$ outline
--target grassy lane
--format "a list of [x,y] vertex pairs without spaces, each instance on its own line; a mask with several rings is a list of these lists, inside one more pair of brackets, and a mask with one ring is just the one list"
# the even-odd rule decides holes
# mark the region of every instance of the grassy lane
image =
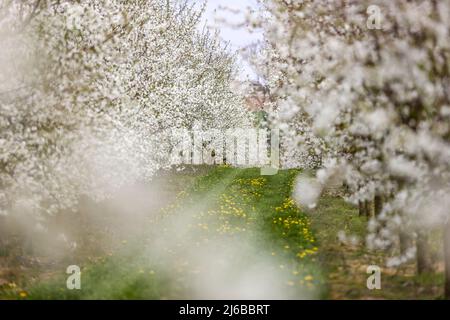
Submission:
[[[164,193],[171,202],[161,201],[164,207],[153,206],[144,212],[144,220],[125,215],[118,227],[107,240],[106,247],[100,228],[94,239],[99,243],[90,244],[88,249],[81,247],[60,261],[34,267],[27,267],[17,279],[0,285],[0,299],[121,299],[272,298],[302,299],[306,298],[355,299],[437,298],[442,295],[442,273],[416,276],[413,263],[395,269],[385,268],[386,253],[367,250],[363,244],[366,233],[367,218],[358,216],[356,209],[337,196],[323,195],[316,208],[306,215],[291,200],[292,185],[298,170],[284,170],[273,176],[261,176],[259,169],[237,169],[223,166],[214,168],[201,168],[189,173],[181,172],[164,178],[165,183],[155,182],[158,196]],[[67,290],[65,268],[73,263],[82,268],[81,290]],[[382,289],[369,291],[366,286],[367,275],[366,269],[370,264],[382,267]],[[342,232],[359,237],[359,244],[352,245],[338,241],[338,233]],[[100,212],[104,222],[111,218],[107,213]],[[126,229],[120,230],[125,220],[129,220]]]
[[273,176],[261,176],[258,169],[238,169],[226,167],[218,167],[197,178],[193,184],[177,194],[176,200],[156,214],[149,215],[145,234],[132,235],[123,240],[121,245],[105,255],[97,257],[87,264],[82,265],[82,290],[66,290],[64,269],[50,278],[26,288],[26,299],[81,299],[104,298],[129,299],[229,298],[310,298],[324,296],[322,276],[318,268],[316,239],[311,230],[310,221],[294,204],[290,197],[293,180],[297,171],[283,171]]

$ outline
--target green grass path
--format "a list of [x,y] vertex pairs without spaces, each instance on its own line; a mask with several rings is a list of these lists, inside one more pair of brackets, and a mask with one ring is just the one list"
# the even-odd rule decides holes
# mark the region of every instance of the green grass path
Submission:
[[[198,177],[182,191],[178,193],[172,204],[164,208],[157,214],[150,214],[146,234],[131,235],[112,253],[96,258],[95,262],[82,266],[82,290],[67,290],[65,280],[67,276],[63,270],[50,278],[26,288],[27,298],[32,299],[133,299],[226,298],[230,297],[245,298],[259,297],[266,298],[310,298],[322,296],[322,276],[316,261],[317,251],[316,240],[311,230],[309,218],[299,211],[290,197],[293,181],[298,171],[281,171],[275,176],[261,176],[259,169],[239,169],[222,166],[217,167]],[[247,296],[240,296],[239,287],[246,278],[256,291],[250,291]],[[274,296],[269,296],[272,286]],[[219,288],[215,292],[213,286]]]
[[[93,255],[82,248],[56,263],[25,272],[13,282],[0,286],[0,298],[5,299],[238,299],[282,298],[293,299],[323,298],[328,299],[362,299],[435,298],[442,295],[442,273],[415,276],[414,263],[395,269],[385,268],[386,253],[368,251],[364,246],[367,218],[358,216],[357,209],[340,198],[325,194],[321,198],[317,207],[306,215],[291,200],[292,186],[298,170],[284,170],[273,176],[261,176],[259,169],[239,169],[222,166],[195,169],[195,173],[180,172],[168,176],[167,187],[172,200],[170,204],[152,212],[145,212],[145,223],[139,222],[139,232],[117,235],[117,241],[106,251]],[[366,267],[373,264],[382,266],[382,290],[369,291],[366,287]],[[81,266],[81,290],[67,290],[65,269],[72,263]],[[352,246],[338,242],[338,232],[359,236],[360,245]]]

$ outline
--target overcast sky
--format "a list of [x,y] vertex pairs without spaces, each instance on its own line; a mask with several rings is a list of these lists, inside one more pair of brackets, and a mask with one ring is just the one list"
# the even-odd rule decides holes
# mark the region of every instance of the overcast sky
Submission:
[[[207,26],[213,28],[218,28],[220,32],[221,38],[225,41],[230,42],[231,48],[234,50],[239,50],[263,38],[261,34],[248,31],[245,27],[241,28],[236,28],[230,27],[223,23],[217,22],[217,19],[224,19],[234,24],[244,22],[244,13],[238,14],[220,8],[225,7],[235,10],[245,11],[249,8],[257,8],[257,0],[207,0],[207,6],[205,15],[203,19]],[[244,80],[247,76],[254,80],[255,76],[248,63],[245,62],[241,57],[239,61],[242,70],[240,78]]]

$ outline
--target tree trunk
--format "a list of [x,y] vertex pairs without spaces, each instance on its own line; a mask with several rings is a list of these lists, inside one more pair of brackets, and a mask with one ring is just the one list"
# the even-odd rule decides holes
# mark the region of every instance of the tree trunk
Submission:
[[366,216],[366,217],[370,217],[371,216],[370,207],[370,201],[366,201],[368,200],[364,201],[364,212]]
[[365,215],[364,204],[362,201],[359,201],[358,204],[358,210],[359,216],[363,216]]
[[380,195],[375,195],[374,200],[374,212],[375,216],[377,216],[381,213],[383,206],[383,197]]
[[445,274],[445,299],[446,299],[450,300],[450,222],[447,222],[444,226],[444,248]]
[[369,217],[373,216],[372,208],[372,204],[371,201],[365,201],[365,214],[368,218]]
[[430,272],[433,270],[432,263],[430,248],[428,238],[426,231],[418,231],[417,234],[416,246],[417,248],[417,268],[418,274],[421,274]]

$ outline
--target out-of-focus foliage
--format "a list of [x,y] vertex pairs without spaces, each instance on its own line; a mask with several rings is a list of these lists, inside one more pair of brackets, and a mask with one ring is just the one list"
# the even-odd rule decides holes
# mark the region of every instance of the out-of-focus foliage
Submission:
[[242,107],[241,98],[229,88],[234,76],[234,58],[220,43],[216,35],[197,31],[202,11],[195,4],[182,1],[144,0],[122,1],[100,0],[61,1],[43,0],[27,1],[9,0],[0,5],[0,190],[0,215],[14,212],[28,213],[41,217],[74,208],[80,197],[85,196],[100,200],[127,183],[150,178],[155,171],[165,166],[172,146],[162,133],[166,130],[181,127],[190,128],[199,121],[204,128],[225,128],[248,125],[248,115]]

